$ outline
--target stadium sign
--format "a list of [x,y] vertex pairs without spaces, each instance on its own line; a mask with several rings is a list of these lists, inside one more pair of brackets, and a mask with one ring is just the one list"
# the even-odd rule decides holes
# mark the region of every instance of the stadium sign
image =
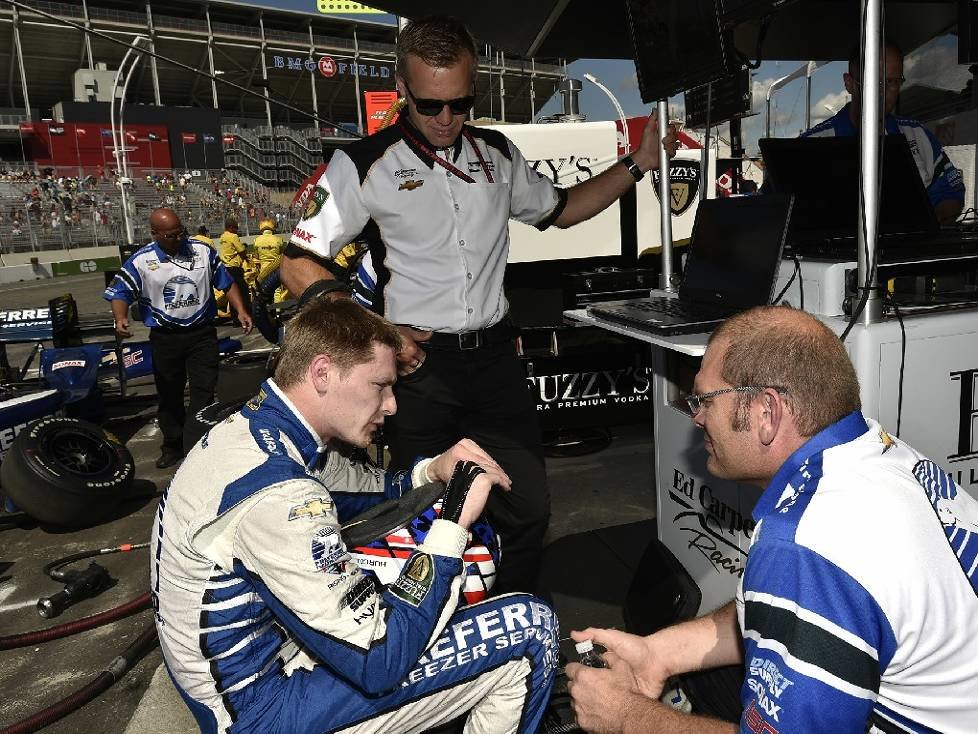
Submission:
[[290,71],[307,71],[312,72],[318,70],[325,77],[329,78],[335,76],[352,76],[382,78],[391,78],[391,68],[386,65],[364,64],[351,63],[343,60],[337,60],[330,56],[324,56],[317,60],[311,57],[292,57],[276,55],[272,57],[272,67],[278,69],[286,69]]
[[320,13],[325,14],[385,14],[387,11],[373,9],[361,3],[335,0],[317,0],[317,8]]

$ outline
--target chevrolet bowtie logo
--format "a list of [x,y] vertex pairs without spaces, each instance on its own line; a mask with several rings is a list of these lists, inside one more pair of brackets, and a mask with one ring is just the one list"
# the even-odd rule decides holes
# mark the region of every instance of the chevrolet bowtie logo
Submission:
[[412,191],[417,188],[421,187],[424,183],[424,180],[409,180],[400,184],[398,190],[405,190]]
[[289,514],[289,521],[302,518],[313,518],[327,515],[333,508],[333,502],[324,498],[317,498],[308,501],[303,504],[292,507]]

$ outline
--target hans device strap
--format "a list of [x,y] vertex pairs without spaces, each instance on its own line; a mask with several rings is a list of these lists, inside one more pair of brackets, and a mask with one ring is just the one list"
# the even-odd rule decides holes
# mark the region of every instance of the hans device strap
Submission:
[[319,296],[334,292],[341,292],[348,296],[351,292],[349,287],[337,280],[325,279],[321,279],[311,284],[301,295],[298,302],[298,307],[300,309]]

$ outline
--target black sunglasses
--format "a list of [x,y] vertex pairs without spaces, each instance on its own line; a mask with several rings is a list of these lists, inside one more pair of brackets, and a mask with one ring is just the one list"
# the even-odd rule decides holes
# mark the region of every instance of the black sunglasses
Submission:
[[447,105],[453,115],[460,115],[465,114],[471,109],[475,99],[475,94],[450,100],[445,100],[421,98],[416,97],[405,82],[405,88],[409,96],[412,100],[419,114],[428,117],[436,116],[441,113],[445,106]]

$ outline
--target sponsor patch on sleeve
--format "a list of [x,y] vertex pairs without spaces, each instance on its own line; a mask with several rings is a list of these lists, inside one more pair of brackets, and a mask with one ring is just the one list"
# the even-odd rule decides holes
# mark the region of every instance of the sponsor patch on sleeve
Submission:
[[316,216],[321,210],[329,196],[329,192],[324,188],[320,186],[316,186],[313,191],[309,199],[301,220],[307,220]]
[[302,504],[294,506],[290,508],[288,520],[291,521],[304,518],[311,518],[326,517],[334,506],[332,501],[328,498],[324,497],[309,500]]
[[335,527],[326,527],[321,529],[312,537],[310,551],[315,570],[319,572],[336,574],[342,572],[344,565],[350,560],[350,556],[345,547]]
[[429,555],[422,553],[417,553],[407,563],[401,575],[390,588],[392,594],[407,603],[415,607],[419,607],[429,592],[434,576],[433,562]]

